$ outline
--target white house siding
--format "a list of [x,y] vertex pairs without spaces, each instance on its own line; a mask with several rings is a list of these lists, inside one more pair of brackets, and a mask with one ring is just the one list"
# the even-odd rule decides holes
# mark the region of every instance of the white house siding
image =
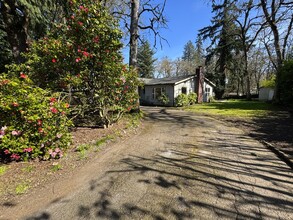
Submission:
[[274,89],[272,88],[260,88],[259,93],[259,100],[262,101],[271,101],[273,99],[274,93]]
[[193,77],[192,79],[186,80],[188,81],[181,82],[177,84],[175,84],[174,89],[174,96],[175,98],[182,93],[182,88],[186,87],[186,93],[187,95],[192,92],[195,92],[195,81]]
[[213,87],[209,84],[205,82],[204,81],[203,98],[203,102],[208,102],[210,101],[210,97],[215,95],[213,95],[214,90],[213,92]]

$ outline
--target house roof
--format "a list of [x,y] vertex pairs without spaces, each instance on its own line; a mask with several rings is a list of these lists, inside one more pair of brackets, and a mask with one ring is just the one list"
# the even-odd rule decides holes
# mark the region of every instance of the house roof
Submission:
[[190,79],[194,77],[196,77],[196,75],[186,75],[184,76],[171,77],[163,78],[140,78],[141,81],[146,85],[162,85],[173,84],[177,84],[183,81],[185,81]]
[[[196,74],[192,74],[194,75],[187,75],[174,77],[160,78],[139,78],[144,84],[145,85],[150,85],[148,86],[155,85],[173,85],[178,84],[187,80],[197,77]],[[204,78],[205,82],[209,84],[214,87],[216,86],[215,84],[206,78]]]

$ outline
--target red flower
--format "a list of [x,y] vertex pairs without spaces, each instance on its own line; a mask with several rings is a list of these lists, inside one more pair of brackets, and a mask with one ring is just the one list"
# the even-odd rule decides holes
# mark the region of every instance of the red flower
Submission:
[[37,125],[41,126],[42,124],[42,120],[38,119],[37,121]]
[[84,51],[83,50],[83,54],[86,58],[87,57],[90,55],[88,52]]
[[20,78],[25,79],[27,78],[27,74],[26,76],[22,71],[20,74]]
[[58,113],[58,110],[55,108],[54,107],[50,107],[51,112],[55,114]]
[[39,133],[43,133],[43,129],[40,127],[39,126],[38,131]]
[[5,85],[9,83],[11,81],[7,79],[4,80],[3,79],[0,83],[0,85]]
[[75,18],[73,14],[71,17],[72,20]]
[[79,7],[82,11],[84,8],[83,6],[79,6]]
[[82,59],[78,57],[78,59],[77,57],[75,61],[78,63],[78,62]]
[[78,49],[79,54],[81,51],[82,53],[81,49]]
[[7,148],[6,150],[4,150],[5,155],[6,154],[10,154],[10,152]]
[[78,20],[78,24],[81,26],[83,26],[83,22],[79,21]]
[[58,62],[57,61],[57,59],[53,58],[52,61],[54,63]]
[[93,40],[94,43],[99,43],[99,37],[97,35]]
[[55,97],[51,97],[53,98],[50,98],[50,102],[54,103],[55,102],[57,101]]

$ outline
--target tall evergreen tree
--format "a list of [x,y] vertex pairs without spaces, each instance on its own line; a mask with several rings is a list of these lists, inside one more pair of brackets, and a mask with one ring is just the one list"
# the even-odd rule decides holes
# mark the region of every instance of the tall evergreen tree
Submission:
[[138,53],[137,62],[139,76],[145,78],[152,78],[154,77],[155,63],[157,59],[156,59],[153,57],[155,53],[152,49],[148,41],[144,41],[139,45],[138,49]]
[[235,44],[234,26],[235,18],[235,0],[224,0],[220,3],[216,4],[214,0],[212,6],[212,11],[216,15],[211,19],[212,25],[204,28],[199,31],[199,35],[204,40],[208,38],[211,40],[211,44],[208,50],[207,62],[214,56],[218,57],[215,67],[213,80],[216,84],[215,94],[217,98],[222,98],[225,92],[226,88],[227,77],[229,68],[229,64],[232,59],[232,54],[233,48]]
[[182,59],[181,62],[182,63],[181,66],[182,66],[180,75],[186,75],[194,73],[196,68],[195,57],[196,59],[196,49],[193,43],[189,40],[184,46]]
[[183,53],[182,60],[190,62],[193,62],[195,58],[195,47],[190,39],[185,45],[184,48]]

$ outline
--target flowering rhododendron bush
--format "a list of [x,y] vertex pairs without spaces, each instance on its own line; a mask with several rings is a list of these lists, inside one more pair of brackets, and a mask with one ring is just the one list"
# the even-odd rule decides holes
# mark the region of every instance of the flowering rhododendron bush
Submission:
[[0,158],[2,161],[19,160],[26,160],[35,158],[46,159],[62,157],[63,151],[69,144],[71,139],[70,134],[68,129],[71,124],[67,117],[69,110],[69,104],[60,100],[60,95],[56,93],[51,95],[46,91],[38,87],[33,86],[28,77],[25,73],[21,72],[18,78],[8,78],[3,75],[0,78]]
[[[48,36],[32,44],[30,50],[26,55],[27,62],[18,69],[17,74],[21,71],[25,72],[29,75],[36,85],[54,91],[67,91],[69,95],[70,104],[78,107],[79,111],[83,115],[90,114],[97,118],[100,118],[99,122],[106,126],[118,120],[123,113],[129,111],[137,106],[137,88],[138,84],[137,73],[122,63],[122,56],[120,51],[122,47],[121,38],[123,33],[119,30],[117,21],[96,1],[90,0],[78,0],[68,2],[68,8],[70,12],[65,24],[59,24],[52,30]],[[11,67],[15,72],[16,67]]]

